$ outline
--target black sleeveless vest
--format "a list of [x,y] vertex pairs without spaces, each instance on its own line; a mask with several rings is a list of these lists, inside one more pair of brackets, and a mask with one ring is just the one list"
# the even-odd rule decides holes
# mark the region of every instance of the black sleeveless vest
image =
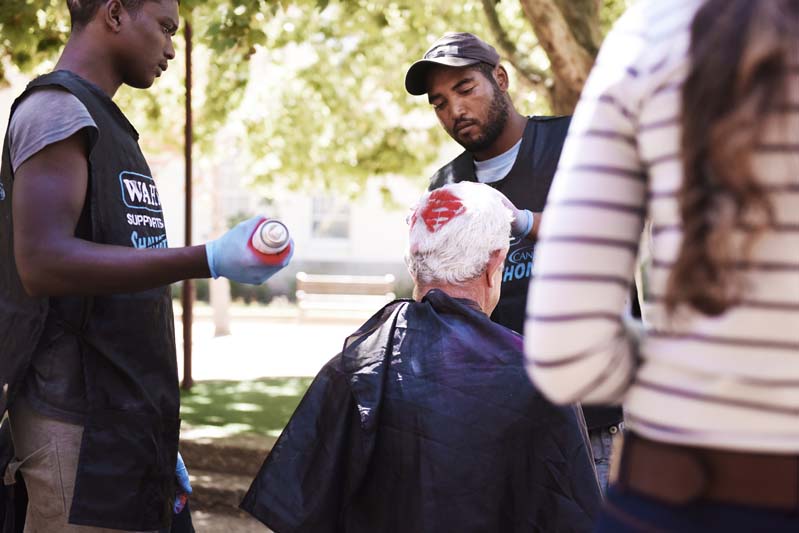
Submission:
[[[548,193],[559,159],[570,121],[570,117],[531,117],[526,126],[517,158],[508,175],[503,179],[490,185],[505,195],[518,208],[538,212],[543,211]],[[517,332],[523,334],[527,295],[533,262],[535,242],[528,239],[517,239],[511,242],[503,273],[500,300],[491,317],[493,321]],[[473,156],[468,151],[463,153],[436,172],[430,180],[430,190],[452,183],[463,181],[477,181]]]
[[[179,426],[179,401],[173,316],[169,286],[140,292],[82,298],[81,317],[58,317],[65,334],[78,338],[88,406],[69,523],[128,530],[157,530],[170,524],[175,491],[175,471]],[[99,129],[90,136],[89,181],[84,213],[89,217],[92,242],[137,248],[166,247],[167,242],[159,196],[148,166],[138,144],[138,134],[111,99],[97,87],[66,71],[57,71],[34,80],[12,106],[12,111],[29,92],[40,87],[60,87],[74,94],[86,107]],[[6,134],[0,185],[0,247],[5,255],[0,268],[0,378],[8,387],[2,406],[3,411],[15,398],[40,339],[42,328],[56,299],[34,299],[27,296],[22,288],[13,256],[13,230],[11,212],[13,177]]]

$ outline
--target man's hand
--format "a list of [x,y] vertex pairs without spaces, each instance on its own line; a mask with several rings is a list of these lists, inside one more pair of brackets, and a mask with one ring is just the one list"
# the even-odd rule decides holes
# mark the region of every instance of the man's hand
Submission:
[[192,492],[192,490],[187,469],[180,453],[178,452],[177,456],[176,471],[176,478],[178,486],[178,489],[174,506],[174,514],[178,514],[182,511],[186,504],[189,496]]
[[538,224],[536,219],[540,218],[540,214],[535,214],[526,209],[519,210],[515,206],[506,196],[500,193],[504,205],[511,210],[513,217],[511,225],[511,236],[515,239],[523,238],[535,235],[534,229],[537,229]]
[[256,216],[235,226],[221,237],[206,244],[206,251],[209,269],[213,278],[224,277],[237,282],[257,285],[263,283],[287,265],[292,258],[294,248],[293,241],[289,244],[291,251],[281,263],[276,265],[265,264],[249,246],[250,238],[264,217]]

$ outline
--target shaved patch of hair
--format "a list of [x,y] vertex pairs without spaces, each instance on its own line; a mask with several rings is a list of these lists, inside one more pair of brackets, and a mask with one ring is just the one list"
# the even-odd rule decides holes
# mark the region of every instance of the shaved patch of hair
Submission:
[[504,204],[499,193],[488,185],[465,181],[445,186],[424,194],[410,219],[409,245],[405,260],[410,273],[419,283],[426,284],[437,282],[457,285],[472,280],[485,272],[493,252],[507,249],[509,245],[512,214]]

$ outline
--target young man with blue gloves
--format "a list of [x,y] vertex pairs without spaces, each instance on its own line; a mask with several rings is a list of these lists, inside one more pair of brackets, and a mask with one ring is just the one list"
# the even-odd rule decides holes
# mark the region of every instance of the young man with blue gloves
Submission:
[[[262,283],[288,263],[290,256],[279,265],[264,265],[246,244],[261,219],[253,217],[207,245],[168,249],[160,199],[150,170],[138,144],[138,133],[111,99],[122,84],[148,89],[176,55],[171,41],[178,27],[178,0],[68,0],[73,32],[53,72],[34,80],[14,104],[4,143],[0,187],[0,249],[7,260],[0,263],[0,379],[4,391],[0,412],[8,411],[16,455],[5,470],[7,483],[22,477],[28,490],[27,531],[154,531],[169,526],[174,510],[176,492],[190,492],[184,465],[178,460],[179,402],[174,325],[169,284],[187,278],[225,277],[242,283]],[[176,491],[176,469],[181,487]]]

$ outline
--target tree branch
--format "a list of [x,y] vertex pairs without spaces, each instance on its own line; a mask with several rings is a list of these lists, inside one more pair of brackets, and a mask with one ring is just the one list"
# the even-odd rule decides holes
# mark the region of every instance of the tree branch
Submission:
[[495,41],[502,53],[519,73],[533,86],[544,84],[549,77],[545,71],[534,66],[524,55],[520,54],[514,43],[508,35],[499,18],[496,8],[497,0],[482,0],[483,9]]

